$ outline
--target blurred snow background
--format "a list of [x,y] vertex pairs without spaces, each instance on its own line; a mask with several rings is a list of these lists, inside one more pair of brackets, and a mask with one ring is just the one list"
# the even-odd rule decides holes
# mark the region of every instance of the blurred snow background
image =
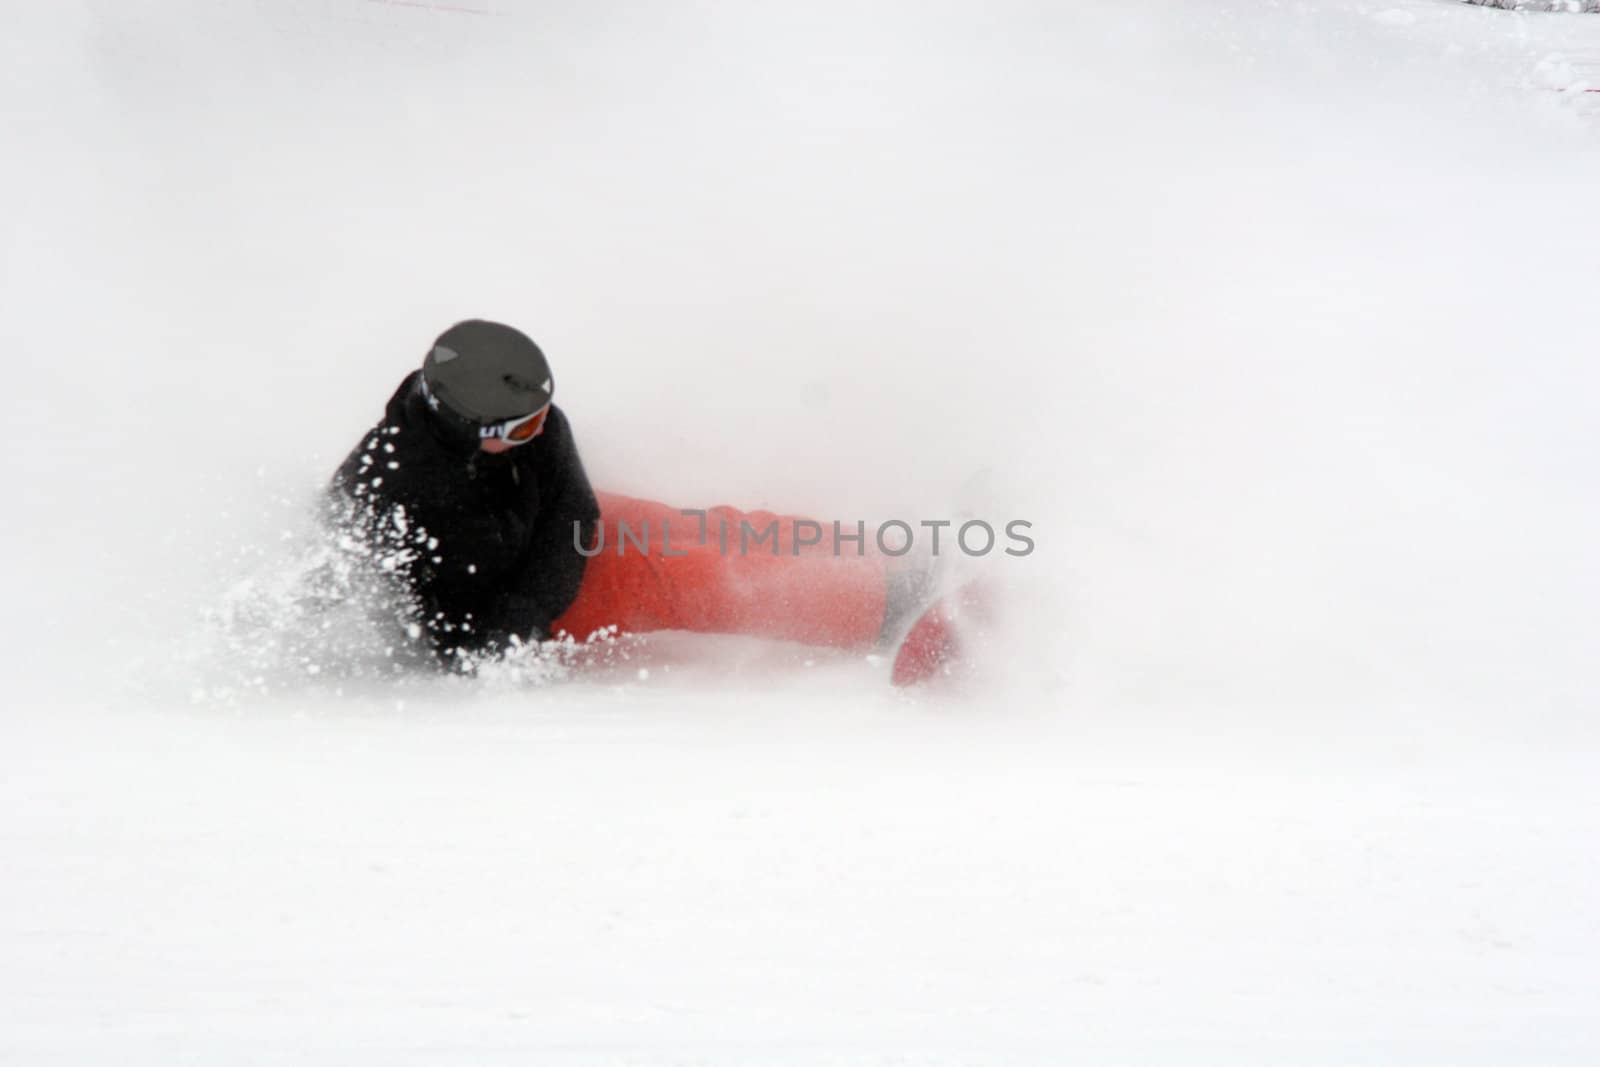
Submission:
[[[0,811],[0,1051],[16,1062],[170,1062],[177,1059],[572,1062],[1593,1062],[1598,817],[1594,803],[1599,512],[1593,496],[1596,294],[1600,276],[1600,17],[1519,14],[1433,0],[1051,4],[407,4],[369,0],[8,2],[0,76],[1,332],[12,384],[0,455],[13,496],[1,535],[8,601]],[[520,324],[546,347],[597,484],[690,505],[729,503],[852,518],[943,517],[974,470],[997,471],[993,510],[1034,521],[1039,552],[1005,565],[1016,623],[977,694],[889,693],[881,663],[743,643],[660,639],[587,676],[347,683],[290,669],[255,686],[207,619],[245,577],[271,585],[291,565],[305,505],[440,328],[477,314]]]

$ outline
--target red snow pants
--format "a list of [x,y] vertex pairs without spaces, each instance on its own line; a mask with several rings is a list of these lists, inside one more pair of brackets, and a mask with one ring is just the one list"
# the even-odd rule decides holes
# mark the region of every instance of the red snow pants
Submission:
[[[661,503],[599,492],[600,518],[599,551],[590,558],[576,599],[550,629],[583,640],[607,625],[632,634],[664,629],[747,635],[834,647],[869,647],[879,638],[886,610],[885,559],[873,551],[870,532],[864,541],[834,538],[835,526],[763,511],[743,512],[723,506],[690,513]],[[821,542],[808,545],[820,528]],[[761,537],[776,525],[776,537]]]

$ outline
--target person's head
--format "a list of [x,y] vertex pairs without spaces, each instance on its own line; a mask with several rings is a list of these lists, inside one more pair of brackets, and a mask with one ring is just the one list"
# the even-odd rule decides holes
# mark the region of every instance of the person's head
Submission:
[[458,439],[478,441],[477,447],[488,452],[503,452],[534,440],[542,431],[553,397],[553,378],[543,352],[530,338],[510,326],[482,320],[467,320],[452,327],[439,336],[425,358],[419,386],[429,408],[442,426]]

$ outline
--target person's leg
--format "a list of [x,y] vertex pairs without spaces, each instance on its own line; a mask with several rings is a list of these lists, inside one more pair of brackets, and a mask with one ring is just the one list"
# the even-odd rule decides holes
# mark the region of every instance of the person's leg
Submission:
[[[880,639],[886,617],[888,590],[884,558],[852,540],[836,547],[829,524],[820,543],[796,546],[797,518],[725,508],[706,509],[705,521],[664,504],[600,492],[603,548],[590,559],[576,600],[551,628],[583,640],[608,625],[633,633],[667,629],[748,635],[834,647],[870,647]],[[806,529],[806,541],[815,538],[814,529]]]

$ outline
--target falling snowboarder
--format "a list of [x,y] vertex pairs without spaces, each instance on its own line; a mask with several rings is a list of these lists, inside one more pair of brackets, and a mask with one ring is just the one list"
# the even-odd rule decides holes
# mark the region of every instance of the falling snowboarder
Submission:
[[909,564],[873,550],[870,536],[847,527],[842,539],[819,536],[838,525],[722,507],[693,511],[592,489],[568,419],[553,402],[554,376],[543,352],[528,336],[504,324],[472,319],[445,330],[389,400],[384,417],[358,444],[334,475],[331,500],[338,524],[405,593],[415,613],[412,631],[447,664],[466,665],[478,656],[565,635],[580,641],[612,627],[625,634],[671,629],[759,636],[831,647],[868,649],[890,646],[917,622],[894,679],[903,684],[936,670],[952,650],[938,609],[917,621],[933,599],[929,560]]

